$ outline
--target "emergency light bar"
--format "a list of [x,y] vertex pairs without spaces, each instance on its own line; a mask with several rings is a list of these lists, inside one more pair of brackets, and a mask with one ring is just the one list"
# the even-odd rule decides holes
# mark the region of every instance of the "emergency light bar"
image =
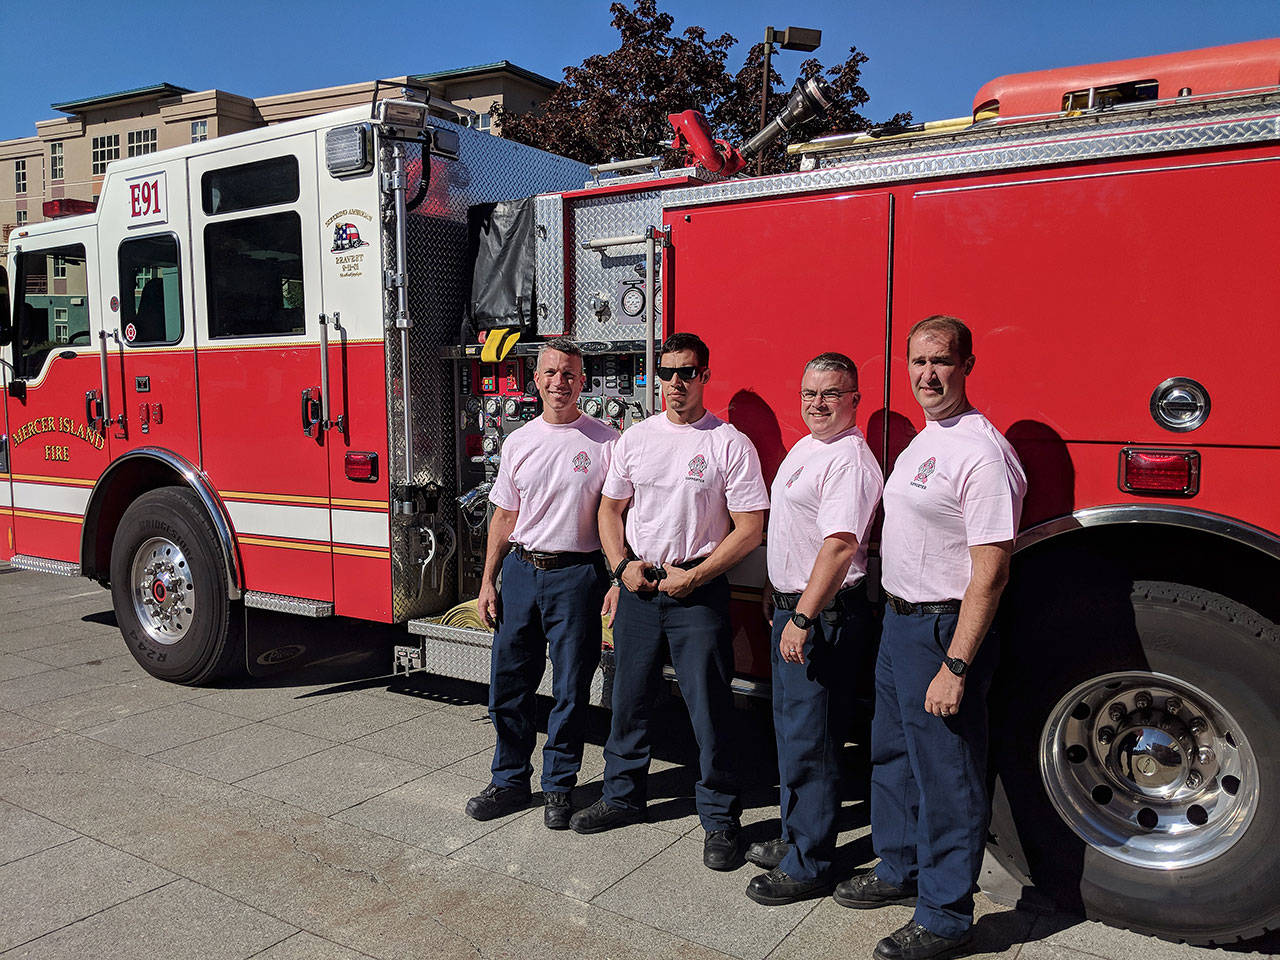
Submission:
[[48,219],[92,213],[96,208],[96,202],[70,198],[59,198],[51,200],[44,201],[42,205],[43,216]]

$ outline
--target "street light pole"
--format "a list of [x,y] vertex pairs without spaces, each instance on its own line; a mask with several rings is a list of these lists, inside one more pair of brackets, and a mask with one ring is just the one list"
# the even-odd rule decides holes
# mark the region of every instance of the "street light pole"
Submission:
[[[775,30],[771,25],[766,27],[764,41],[760,128],[763,129],[769,123],[768,110],[768,98],[771,91],[770,81],[772,45],[776,42],[780,43],[783,49],[807,51],[813,51],[820,46],[821,30],[807,28],[789,27],[784,31]],[[756,175],[761,175],[763,171],[763,151],[756,159]]]

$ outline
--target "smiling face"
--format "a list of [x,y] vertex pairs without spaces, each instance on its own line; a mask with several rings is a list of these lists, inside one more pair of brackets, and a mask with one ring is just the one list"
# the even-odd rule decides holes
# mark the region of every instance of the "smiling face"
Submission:
[[539,358],[534,376],[534,382],[543,403],[543,416],[549,422],[570,422],[577,417],[576,403],[584,384],[582,358],[553,349],[546,349]]
[[659,361],[659,368],[697,368],[699,372],[688,381],[677,375],[668,380],[661,380],[661,387],[669,417],[677,422],[689,423],[701,418],[703,411],[703,394],[709,375],[708,369],[699,367],[697,356],[694,350],[681,350],[663,353]]
[[912,336],[908,345],[908,376],[914,394],[928,420],[940,420],[955,416],[970,408],[966,393],[966,380],[973,368],[975,357],[962,358],[954,335],[946,331],[934,329],[924,329]]
[[854,426],[859,396],[854,378],[843,370],[816,370],[811,368],[805,370],[801,384],[801,416],[813,436],[819,440],[826,440],[843,432]]

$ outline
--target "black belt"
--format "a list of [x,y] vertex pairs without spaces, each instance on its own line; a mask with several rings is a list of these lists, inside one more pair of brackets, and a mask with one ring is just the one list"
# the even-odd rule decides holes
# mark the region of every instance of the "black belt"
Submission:
[[541,552],[529,550],[518,544],[514,544],[513,550],[518,558],[541,570],[548,570],[583,564],[592,564],[602,562],[602,555],[600,551],[578,552]]
[[956,599],[927,602],[913,603],[885,592],[886,604],[899,615],[923,614],[957,614],[961,607],[961,601]]
[[[865,591],[865,580],[860,580],[856,583],[842,588],[834,595],[832,600],[824,610],[820,611],[820,615],[838,614],[845,610],[853,600]],[[802,593],[785,593],[774,591],[772,595],[774,608],[786,611],[795,611]]]
[[645,580],[656,584],[667,577],[665,566],[671,566],[687,571],[703,563],[708,558],[701,557],[685,561],[669,561],[664,564],[659,564],[645,567],[643,574]]

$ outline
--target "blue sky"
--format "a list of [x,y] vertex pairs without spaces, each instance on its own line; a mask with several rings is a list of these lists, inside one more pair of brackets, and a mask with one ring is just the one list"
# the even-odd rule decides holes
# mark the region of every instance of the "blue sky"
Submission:
[[[558,80],[564,67],[617,47],[606,0],[478,0],[468,3],[314,0],[308,3],[225,0],[214,3],[61,0],[47,7],[9,1],[0,6],[0,139],[34,135],[33,122],[57,116],[49,104],[161,82],[197,89],[218,88],[248,96],[261,96],[410,73],[429,72],[505,59]],[[817,55],[827,63],[839,61],[853,43],[870,57],[863,78],[872,99],[865,112],[874,120],[908,109],[920,120],[967,114],[974,91],[990,78],[1006,73],[1109,60],[1280,35],[1280,0],[1115,0],[1111,2],[1016,0],[814,0],[806,5],[763,0],[660,0],[680,28],[697,23],[714,35],[728,31],[740,40],[730,60],[737,66],[767,25],[822,28],[824,41]],[[804,54],[781,51],[773,61],[788,83]]]

